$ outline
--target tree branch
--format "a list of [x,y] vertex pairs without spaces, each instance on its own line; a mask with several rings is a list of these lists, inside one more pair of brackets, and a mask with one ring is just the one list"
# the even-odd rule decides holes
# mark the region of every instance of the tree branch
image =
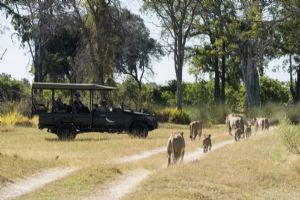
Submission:
[[2,54],[0,58],[0,60],[2,60],[7,50],[7,47]]

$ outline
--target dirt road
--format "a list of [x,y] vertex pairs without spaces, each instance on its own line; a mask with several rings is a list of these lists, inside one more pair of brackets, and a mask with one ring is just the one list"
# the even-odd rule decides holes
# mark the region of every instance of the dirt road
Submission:
[[29,193],[37,189],[41,188],[45,185],[56,180],[66,176],[79,169],[77,168],[56,168],[52,169],[49,169],[41,172],[29,177],[24,180],[18,181],[14,183],[10,183],[0,189],[0,200],[7,200],[14,199],[21,196]]
[[[92,195],[93,196],[87,199],[98,200],[117,200],[121,199],[127,194],[133,191],[136,186],[148,177],[148,176],[166,168],[168,166],[164,165],[155,171],[151,172],[147,170],[141,169],[130,173],[130,174],[122,176],[120,179],[112,183],[106,188],[99,191]],[[198,148],[192,152],[186,154],[184,161],[186,163],[199,159],[206,155],[208,155],[203,153],[203,149],[202,148]],[[226,145],[234,143],[234,140],[226,140],[228,141],[221,142],[214,145],[212,150],[215,150],[225,146]]]

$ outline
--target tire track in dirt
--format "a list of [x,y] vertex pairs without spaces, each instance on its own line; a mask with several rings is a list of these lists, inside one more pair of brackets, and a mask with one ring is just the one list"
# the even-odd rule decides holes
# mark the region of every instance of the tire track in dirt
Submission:
[[[156,170],[152,172],[148,171],[149,170],[142,169],[135,171],[131,172],[127,175],[122,176],[119,180],[113,182],[113,183],[109,184],[107,188],[101,190],[92,195],[92,197],[87,199],[98,200],[119,200],[132,191],[136,186],[150,175],[160,171],[168,167],[166,165],[162,165],[161,167]],[[207,154],[208,153],[203,153],[203,149],[202,148],[198,148],[191,153],[187,153],[184,159],[184,163],[187,163],[201,158]],[[234,142],[234,140],[227,140],[222,142],[221,142],[214,145],[212,151],[213,151],[229,144],[235,143]]]
[[[136,154],[128,156],[121,157],[108,162],[108,164],[121,164],[136,161],[144,159],[159,153],[165,152],[167,151],[166,146],[161,146],[163,147],[158,147],[151,150],[149,150]],[[218,138],[216,137],[212,137],[212,139]]]
[[[184,163],[188,163],[189,162],[194,161],[201,158],[206,155],[207,155],[207,153],[203,153],[203,149],[204,148],[200,147],[198,148],[192,152],[185,155],[184,159]],[[213,151],[223,147],[223,146],[234,143],[235,141],[232,139],[228,140],[226,140],[213,145],[212,150]]]
[[[104,190],[99,191],[98,193],[99,195],[95,194],[93,200],[118,200],[123,198],[124,196],[133,191],[136,186],[150,175],[160,171],[167,168],[167,165],[163,165],[153,172],[143,169],[131,172],[129,174],[122,176],[122,178],[109,184],[108,188]],[[144,152],[145,153],[138,154],[131,156],[121,158],[119,161],[122,160],[125,162],[135,161],[141,159],[146,158],[157,153],[154,152],[160,153],[164,151],[166,147],[161,147],[156,149]],[[195,150],[191,152],[186,154],[184,158],[184,163],[188,163],[196,160],[201,159],[210,153],[203,153],[203,148],[200,147]],[[230,139],[222,142],[217,143],[213,145],[212,151],[214,151],[230,144],[236,143],[234,139]],[[258,132],[255,134],[260,134],[263,132]],[[273,131],[272,127],[269,131]],[[141,156],[145,154],[149,156]]]
[[128,174],[124,175],[120,178],[118,180],[114,181],[104,188],[92,195],[94,197],[89,198],[89,200],[99,200],[97,199],[104,200],[118,200],[120,199],[130,192],[131,192],[132,188],[134,188],[143,180],[151,174],[151,172],[147,170],[141,169],[140,170],[136,170],[131,172]]
[[0,188],[0,200],[9,200],[14,199],[21,196],[29,193],[44,186],[49,183],[64,177],[78,170],[79,168],[70,167],[68,168],[56,168],[45,170],[34,175],[30,176],[23,180],[18,181],[14,183],[9,183],[4,186]]
[[166,147],[164,145],[163,147],[159,147],[151,150],[145,151],[141,153],[136,154],[129,156],[125,156],[114,160],[109,163],[114,164],[120,164],[135,161],[147,158],[153,155],[166,151]]

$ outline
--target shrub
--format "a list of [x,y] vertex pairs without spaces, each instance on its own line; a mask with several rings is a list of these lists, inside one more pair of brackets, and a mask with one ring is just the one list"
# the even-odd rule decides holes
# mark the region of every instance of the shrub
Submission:
[[279,126],[279,132],[281,139],[283,143],[290,152],[300,154],[300,128],[296,126],[292,125],[291,121],[286,117],[281,121],[281,122]]
[[172,112],[170,117],[169,120],[170,122],[180,124],[189,124],[191,121],[190,116],[184,111],[177,110],[173,112]]
[[28,116],[28,118],[31,114],[31,99],[29,98],[27,98],[18,102],[5,102],[1,103],[0,110],[0,115],[5,115],[9,113],[12,113],[17,112],[25,116]]
[[290,92],[288,87],[282,82],[265,77],[261,77],[260,80],[261,89],[260,90],[260,96],[262,104],[269,102],[285,103],[289,101]]
[[167,108],[165,109],[164,109],[156,113],[156,115],[158,119],[159,122],[168,122],[171,114],[169,113],[171,113],[171,109]]
[[153,103],[153,91],[154,87],[150,84],[143,84],[141,89],[139,87],[133,78],[127,78],[123,83],[118,85],[118,92],[113,94],[111,94],[109,101],[117,106],[123,104],[128,108],[137,110],[146,109],[144,108],[149,109]]
[[187,111],[191,117],[192,120],[199,120],[203,122],[205,126],[209,127],[210,126],[213,124],[225,123],[225,117],[227,114],[228,113],[232,112],[229,108],[224,105],[221,104],[217,105],[208,105],[202,104],[200,105],[187,107]]
[[159,121],[162,122],[168,122],[180,124],[189,124],[191,120],[189,114],[185,111],[181,111],[174,108],[166,108],[156,113],[156,115]]
[[270,120],[274,122],[275,120],[276,122],[280,121],[286,117],[290,120],[291,120],[291,122],[296,124],[300,122],[300,116],[299,114],[300,104],[296,105],[289,105],[274,103],[268,103],[260,107],[251,108],[247,113],[247,116],[251,118],[254,117],[266,117],[270,118]]
[[16,126],[29,127],[33,127],[37,126],[37,120],[36,118],[30,119],[17,112],[11,112],[7,114],[2,116],[0,119],[1,123],[1,126]]

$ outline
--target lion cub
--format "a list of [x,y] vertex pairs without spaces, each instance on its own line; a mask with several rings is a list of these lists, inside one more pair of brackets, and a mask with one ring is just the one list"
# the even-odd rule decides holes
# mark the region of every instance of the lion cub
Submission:
[[252,124],[248,125],[245,131],[245,137],[248,138],[251,136],[251,131],[252,133],[251,129],[251,125]]
[[210,152],[212,147],[211,138],[211,134],[207,135],[204,135],[203,144],[203,152],[205,153],[209,150]]

